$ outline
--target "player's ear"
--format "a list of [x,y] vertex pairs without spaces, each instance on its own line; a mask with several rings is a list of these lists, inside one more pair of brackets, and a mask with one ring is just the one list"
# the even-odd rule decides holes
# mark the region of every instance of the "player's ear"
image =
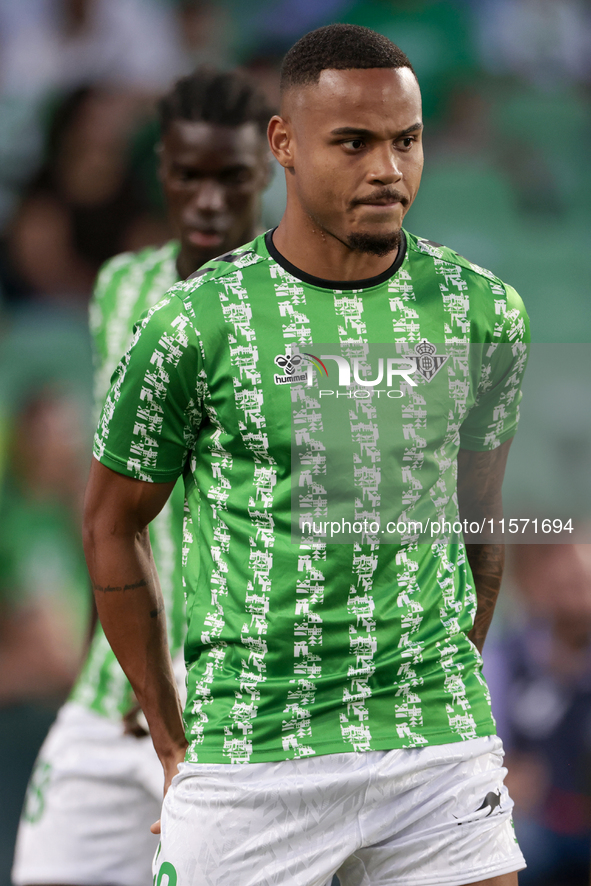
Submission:
[[292,139],[291,125],[289,121],[278,115],[274,115],[269,122],[268,131],[268,138],[271,151],[282,167],[286,168],[293,168],[293,162]]

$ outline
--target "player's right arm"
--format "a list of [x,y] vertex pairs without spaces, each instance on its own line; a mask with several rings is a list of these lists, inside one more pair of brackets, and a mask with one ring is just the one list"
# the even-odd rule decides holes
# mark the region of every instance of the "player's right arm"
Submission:
[[95,436],[93,463],[85,500],[84,535],[85,550],[99,615],[106,635],[148,720],[154,746],[164,766],[166,788],[183,757],[186,745],[179,702],[170,657],[161,592],[149,542],[148,525],[162,509],[193,448],[201,421],[201,356],[198,339],[183,301],[172,291],[137,326],[130,349],[116,369]]
[[186,745],[181,709],[169,651],[163,602],[149,541],[148,525],[161,510],[175,483],[151,483],[131,478],[114,471],[93,459],[85,500],[84,527],[84,547],[98,612],[105,633],[116,656],[131,684],[148,721],[154,746],[164,768],[166,790],[184,756]]

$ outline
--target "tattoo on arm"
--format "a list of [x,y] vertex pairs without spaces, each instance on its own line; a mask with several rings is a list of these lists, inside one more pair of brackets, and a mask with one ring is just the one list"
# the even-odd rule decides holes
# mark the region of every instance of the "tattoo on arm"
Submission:
[[157,618],[164,610],[164,606],[162,603],[155,609],[150,611],[150,617],[153,618]]
[[136,582],[124,585],[125,586],[109,586],[111,585],[103,586],[93,582],[93,589],[97,591],[105,593],[110,592],[118,592],[137,589],[142,587],[146,587],[148,583],[145,579],[141,579]]

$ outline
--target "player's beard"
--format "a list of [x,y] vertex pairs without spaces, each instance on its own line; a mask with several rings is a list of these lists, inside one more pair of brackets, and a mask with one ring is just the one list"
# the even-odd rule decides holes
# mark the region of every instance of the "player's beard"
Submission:
[[378,256],[384,256],[398,248],[401,240],[401,232],[399,230],[386,234],[378,235],[365,232],[354,233],[349,235],[347,242],[348,246],[353,250]]

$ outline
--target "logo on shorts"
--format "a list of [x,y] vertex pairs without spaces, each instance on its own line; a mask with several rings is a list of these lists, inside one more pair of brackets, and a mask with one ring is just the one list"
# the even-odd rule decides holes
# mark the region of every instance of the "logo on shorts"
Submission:
[[51,780],[52,770],[52,763],[39,759],[38,758],[28,784],[23,813],[24,820],[32,824],[36,824],[42,817],[45,811],[46,799],[46,793]]
[[480,811],[490,806],[490,811],[488,812],[486,817],[490,816],[496,808],[500,808],[501,804],[501,795],[500,790],[496,792],[488,792],[485,797],[482,804],[476,811]]
[[[501,811],[501,793],[500,790],[496,792],[491,791],[487,793],[481,805],[472,813],[462,820],[458,820],[458,825],[460,825],[486,818],[493,814],[496,809]],[[486,809],[490,810],[484,815],[478,815]]]

